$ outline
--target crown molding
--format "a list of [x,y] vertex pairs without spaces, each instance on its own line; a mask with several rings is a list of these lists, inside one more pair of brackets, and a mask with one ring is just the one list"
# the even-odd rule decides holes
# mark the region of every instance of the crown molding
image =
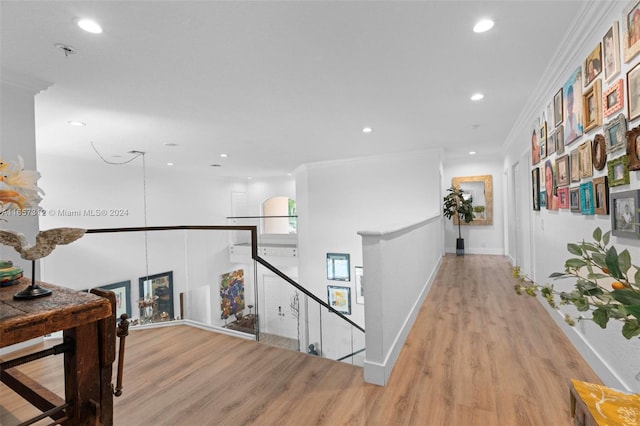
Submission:
[[46,90],[54,84],[34,77],[21,74],[5,68],[0,68],[0,84],[13,87],[28,91],[35,95]]

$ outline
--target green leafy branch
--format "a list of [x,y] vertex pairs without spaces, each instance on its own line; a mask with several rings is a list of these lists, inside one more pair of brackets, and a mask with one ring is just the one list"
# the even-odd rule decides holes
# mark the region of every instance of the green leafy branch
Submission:
[[[562,305],[573,304],[579,312],[591,312],[591,318],[580,316],[576,320],[591,320],[604,329],[611,319],[623,322],[622,335],[628,339],[640,335],[640,268],[632,263],[628,249],[618,253],[614,246],[609,246],[610,232],[602,233],[601,228],[596,228],[593,233],[594,242],[571,243],[567,245],[568,251],[575,256],[565,260],[565,271],[550,274],[550,278],[556,279],[575,278],[574,290],[567,292],[558,292],[549,284],[541,286],[521,275],[519,269],[514,268],[514,276],[520,278],[520,282],[515,285],[515,289],[518,294],[525,293],[532,296],[541,293],[553,308],[557,308],[556,296]],[[575,320],[567,314],[564,320],[571,325],[575,325]]]

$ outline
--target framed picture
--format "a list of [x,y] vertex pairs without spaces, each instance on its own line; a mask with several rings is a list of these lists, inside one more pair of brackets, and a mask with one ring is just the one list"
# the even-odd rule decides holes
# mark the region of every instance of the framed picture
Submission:
[[626,146],[627,121],[623,113],[621,113],[613,120],[608,123],[604,126],[604,134],[607,153],[611,153],[627,147]]
[[131,300],[131,280],[126,280],[128,281],[124,281],[112,284],[100,286],[101,289],[113,291],[115,295],[116,303],[116,318],[119,319],[122,314],[126,313],[130,319],[132,317]]
[[328,297],[328,303],[330,307],[343,314],[347,315],[351,315],[351,299],[350,295],[351,289],[348,287],[337,286],[327,285]]
[[556,145],[556,150],[557,154],[563,154],[565,150],[564,137],[564,129],[563,125],[561,125],[556,129],[555,133]]
[[620,237],[637,238],[636,228],[639,226],[634,224],[640,223],[640,215],[638,212],[639,205],[640,190],[632,190],[611,194],[611,221],[612,235]]
[[239,312],[243,311],[245,307],[245,292],[244,269],[239,269],[221,275],[219,280],[220,284],[219,292],[220,300],[220,318],[225,320]]
[[606,151],[606,144],[604,136],[602,134],[598,134],[594,136],[593,145],[593,156],[593,167],[597,170],[601,170],[605,167],[606,163],[607,156]]
[[533,210],[540,211],[540,169],[536,166],[532,171],[532,202]]
[[603,116],[608,117],[615,113],[623,108],[624,104],[623,85],[623,79],[618,79],[615,83],[610,86],[603,94],[602,100],[603,108]]
[[556,159],[557,183],[558,187],[564,186],[568,186],[570,183],[570,173],[569,158],[568,154],[563,156]]
[[555,153],[556,153],[557,146],[556,139],[556,135],[555,131],[552,131],[548,133],[547,142],[547,156],[549,156]]
[[607,164],[608,170],[609,186],[613,187],[630,183],[628,163],[628,158],[626,154],[624,156],[611,160]]
[[326,259],[327,273],[327,280],[346,281],[350,281],[350,254],[332,253],[327,253]]
[[580,194],[579,187],[574,187],[576,188],[569,188],[569,193],[570,211],[579,213],[581,212],[580,201]]
[[595,200],[595,214],[602,215],[609,215],[609,199],[608,176],[601,176],[592,180]]
[[544,190],[540,192],[540,206],[543,207],[547,207],[547,194],[546,190]]
[[355,282],[356,300],[356,304],[364,304],[364,286],[363,267],[359,266],[354,267],[355,277]]
[[580,149],[575,149],[570,152],[570,164],[571,182],[579,182],[581,178],[580,169]]
[[604,78],[607,83],[620,72],[619,26],[618,21],[615,21],[604,36],[602,41],[603,61]]
[[140,316],[150,322],[154,322],[170,320],[174,318],[173,283],[173,271],[170,271],[139,278],[139,290],[140,300],[138,304],[141,311]]
[[592,148],[592,140],[588,140],[579,146],[580,166],[580,174],[581,178],[585,178],[593,176],[593,171]]
[[625,63],[629,62],[632,58],[640,52],[640,2],[637,0],[631,0],[625,8],[623,14],[624,25],[623,40],[622,46],[623,50]]
[[594,83],[585,93],[583,96],[584,120],[584,131],[587,132],[602,125],[602,105],[601,82],[598,78]]
[[640,116],[640,63],[637,63],[631,70],[627,72],[627,90],[628,112],[628,120],[631,121]]
[[602,71],[602,58],[601,45],[598,41],[597,45],[587,57],[584,62],[583,69],[584,74],[583,75],[584,86],[586,87],[590,85],[594,80]]
[[546,121],[542,120],[542,122],[538,130],[538,139],[539,145],[540,159],[543,159],[548,156],[547,151],[547,134]]
[[559,208],[568,209],[570,204],[569,203],[569,188],[567,187],[562,187],[557,189]]
[[561,87],[555,95],[553,104],[554,108],[554,124],[557,128],[563,121],[563,90]]
[[583,123],[582,116],[583,112],[582,103],[582,74],[581,67],[578,67],[572,74],[563,86],[563,98],[564,136],[565,144],[570,144],[579,138],[583,133]]
[[540,157],[540,146],[538,143],[537,129],[536,131],[535,127],[532,132],[531,139],[531,145],[532,165],[535,165],[539,163],[541,158]]
[[629,170],[640,170],[640,127],[635,127],[627,132],[626,136],[627,140],[627,155],[629,162]]
[[587,182],[581,183],[579,188],[580,194],[580,201],[581,213],[584,215],[594,215],[594,207],[593,186],[591,181]]

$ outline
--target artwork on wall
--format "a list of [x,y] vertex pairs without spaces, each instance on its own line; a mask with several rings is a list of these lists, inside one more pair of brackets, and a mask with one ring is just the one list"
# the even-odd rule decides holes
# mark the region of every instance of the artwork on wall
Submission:
[[626,147],[626,143],[627,121],[623,113],[621,113],[613,120],[608,123],[604,126],[604,134],[607,154],[617,151]]
[[562,154],[565,152],[564,133],[564,127],[565,126],[561,125],[556,129],[555,135],[556,141],[556,151],[558,154]]
[[639,205],[640,190],[632,190],[611,194],[611,221],[612,235],[622,237],[637,238],[636,228],[635,224],[640,223],[640,214],[638,211]]
[[609,199],[608,176],[601,176],[593,179],[593,188],[595,200],[595,214],[602,215],[609,215]]
[[627,72],[627,90],[628,112],[628,120],[631,121],[639,117],[640,117],[640,63],[637,63],[631,70]]
[[346,281],[350,281],[350,254],[334,253],[327,253],[326,258],[327,280]]
[[580,194],[580,203],[581,213],[584,215],[594,215],[594,207],[593,186],[591,181],[587,182],[581,183],[579,188]]
[[543,159],[549,155],[547,151],[547,131],[546,120],[542,119],[540,124],[538,138],[539,143],[540,147],[540,158]]
[[569,189],[570,211],[573,212],[577,212],[577,213],[581,212],[580,203],[580,194],[579,187],[574,187],[576,188],[571,188]]
[[355,277],[356,304],[364,304],[364,284],[363,267],[359,266],[354,267]]
[[570,152],[570,162],[571,182],[579,182],[581,178],[580,169],[580,149],[575,149]]
[[624,29],[622,46],[624,54],[624,59],[625,63],[629,62],[632,58],[640,52],[640,1],[636,0],[631,0],[625,8],[623,14]]
[[547,142],[547,156],[551,156],[552,154],[556,153],[556,140],[555,131],[551,131],[548,133]]
[[170,271],[139,278],[139,292],[141,300],[138,303],[141,310],[141,320],[144,318],[147,322],[166,321],[174,318],[173,285],[173,272]]
[[351,315],[351,299],[350,295],[351,289],[348,287],[337,286],[327,285],[328,297],[328,303],[330,307],[343,314],[347,315]]
[[620,72],[619,37],[619,26],[618,21],[615,21],[603,37],[602,44],[604,79],[608,82]]
[[557,196],[555,192],[556,188],[555,173],[554,167],[555,163],[551,160],[547,159],[544,166],[545,182],[544,187],[546,195],[546,206],[548,210],[558,210],[558,201]]
[[593,171],[592,148],[592,140],[588,140],[583,143],[579,146],[580,166],[580,177],[585,178],[593,176]]
[[540,191],[540,207],[546,207],[547,205],[547,194],[545,190],[541,190],[543,191]]
[[533,210],[540,211],[540,169],[536,166],[532,171],[532,202]]
[[607,158],[605,138],[602,134],[597,134],[594,138],[593,145],[592,150],[593,148],[593,167],[597,170],[601,170],[605,167]]
[[599,42],[597,45],[587,57],[584,62],[583,67],[583,73],[584,86],[588,87],[601,72],[602,70],[602,64],[601,45]]
[[555,95],[553,104],[554,106],[554,122],[556,128],[563,122],[563,90],[561,87]]
[[245,306],[244,287],[244,269],[240,269],[220,275],[220,297],[221,319],[225,319],[243,310]]
[[570,173],[569,156],[567,155],[556,158],[557,182],[557,187],[568,186],[570,183]]
[[626,154],[624,156],[611,160],[607,164],[608,170],[609,186],[613,187],[626,184],[629,184],[630,181],[628,163],[628,158]]
[[627,132],[626,136],[627,140],[627,154],[629,162],[629,170],[640,170],[640,127],[635,127]]
[[623,108],[624,104],[623,85],[623,79],[619,79],[609,87],[603,94],[602,100],[603,106],[603,116],[608,117],[615,113]]
[[581,67],[578,67],[564,84],[562,89],[563,93],[564,140],[566,145],[570,144],[579,138],[583,133],[582,115],[583,111],[582,104],[582,85],[581,76],[582,74]]
[[587,132],[602,125],[602,105],[601,82],[598,78],[590,88],[586,90],[583,96],[583,103],[584,131]]
[[116,303],[116,318],[120,318],[123,313],[127,314],[130,319],[132,317],[131,300],[131,280],[126,280],[128,281],[124,281],[112,284],[100,286],[99,288],[112,291],[115,295]]
[[558,198],[559,208],[564,209],[568,209],[569,207],[569,188],[567,187],[561,187],[563,188],[558,188],[557,193]]
[[532,165],[535,165],[539,163],[541,158],[540,153],[540,145],[538,144],[538,140],[537,131],[535,128],[532,132],[531,139],[531,149],[532,161]]

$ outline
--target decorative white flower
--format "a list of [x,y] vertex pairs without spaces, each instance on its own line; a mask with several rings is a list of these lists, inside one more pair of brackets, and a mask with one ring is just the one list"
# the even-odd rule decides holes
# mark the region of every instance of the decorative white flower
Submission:
[[37,181],[40,177],[40,173],[32,170],[24,170],[24,163],[22,157],[19,156],[17,162],[6,162],[0,159],[0,214],[14,210],[22,210],[30,208],[37,208],[44,192],[37,185]]

